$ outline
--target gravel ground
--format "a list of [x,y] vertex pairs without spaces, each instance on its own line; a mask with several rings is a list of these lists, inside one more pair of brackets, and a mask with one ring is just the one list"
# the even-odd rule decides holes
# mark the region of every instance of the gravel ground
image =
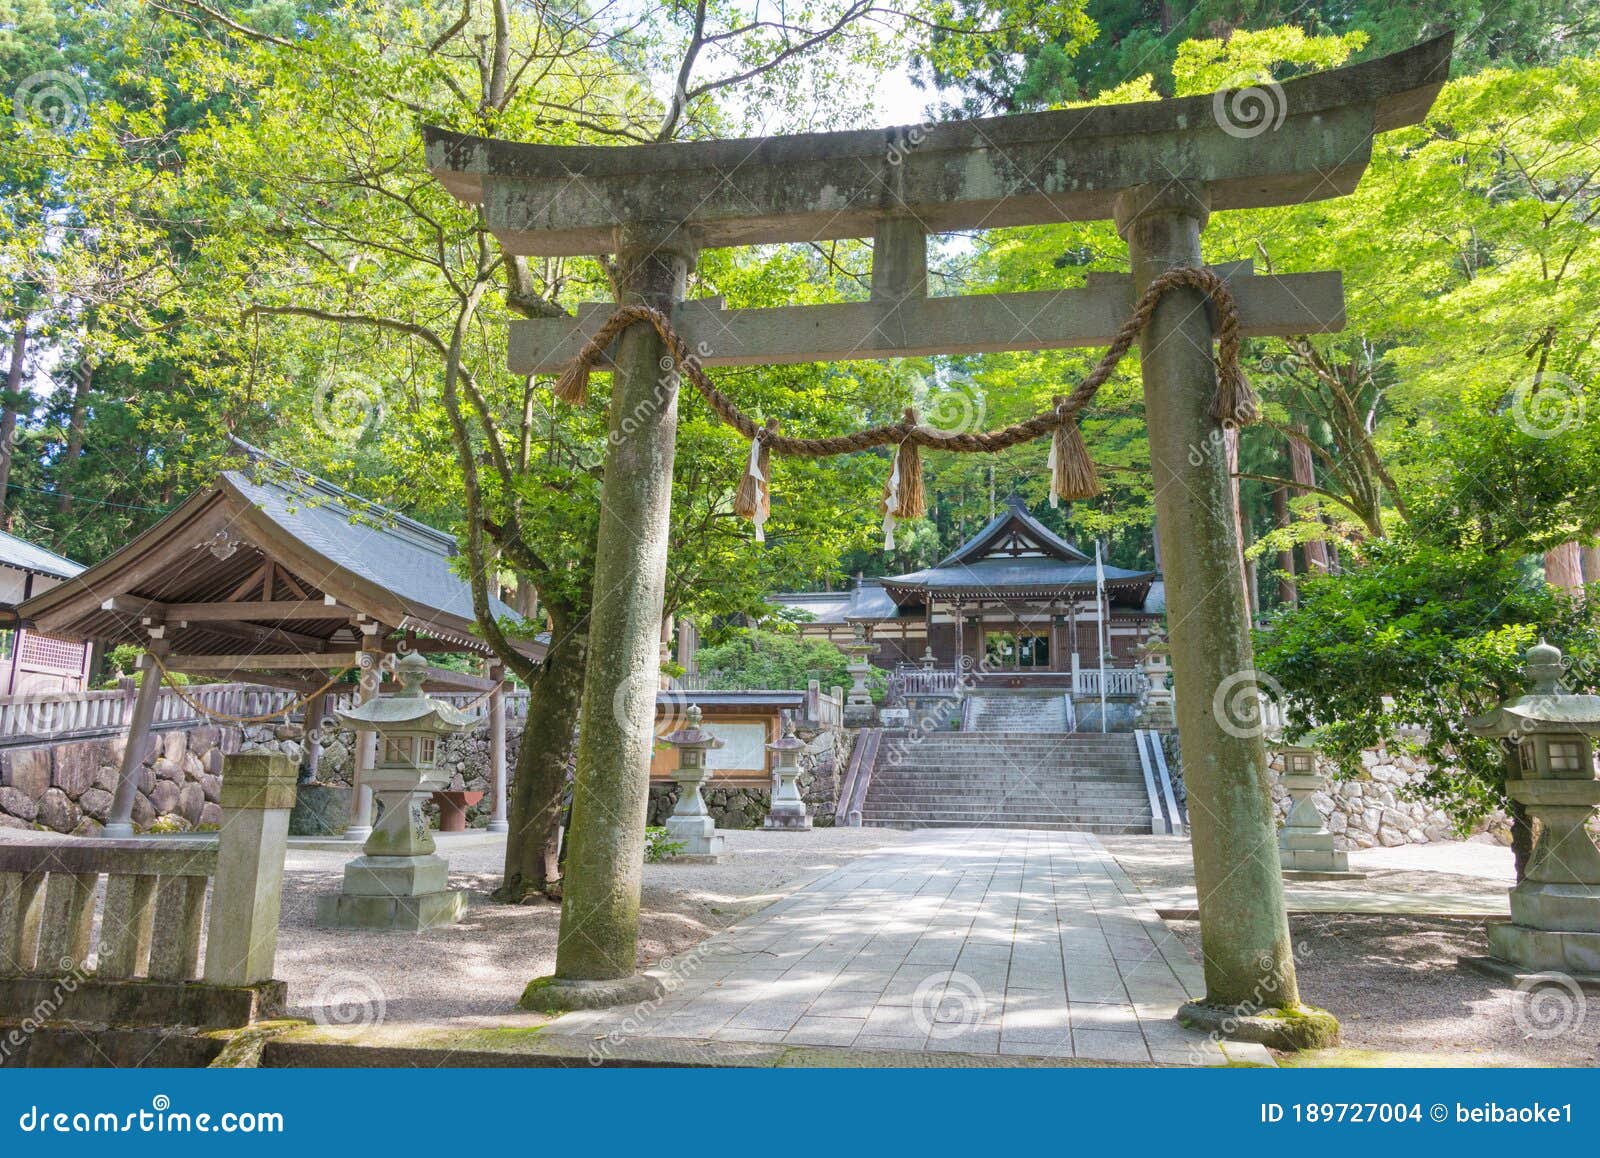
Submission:
[[[452,885],[469,889],[469,912],[461,924],[416,935],[314,928],[315,897],[338,889],[347,852],[291,852],[288,860],[276,974],[289,983],[289,1014],[336,1024],[492,1019],[497,1026],[545,1018],[515,1012],[515,1004],[528,980],[553,972],[560,906],[547,902],[511,907],[494,903],[487,894],[499,883],[504,853],[499,845],[451,853]],[[730,857],[715,865],[646,864],[639,948],[641,967],[682,951],[841,864],[910,835],[882,829],[824,828],[805,833],[725,832]]]
[[[1530,995],[1458,966],[1458,956],[1482,955],[1488,946],[1484,919],[1354,914],[1298,914],[1290,917],[1301,990],[1306,999],[1335,1013],[1344,1028],[1340,1049],[1281,1059],[1289,1064],[1402,1064],[1458,1066],[1595,1065],[1600,1058],[1600,1002],[1551,988]],[[1441,893],[1504,897],[1510,851],[1472,841],[1384,851],[1385,855],[1352,854],[1353,865],[1370,873],[1366,881],[1292,882],[1293,889],[1336,892]],[[1193,881],[1187,841],[1130,837],[1102,837],[1124,869],[1142,888],[1167,889]],[[1167,922],[1197,959],[1200,954],[1199,924],[1192,920]],[[1429,864],[1450,868],[1455,872],[1430,871]]]

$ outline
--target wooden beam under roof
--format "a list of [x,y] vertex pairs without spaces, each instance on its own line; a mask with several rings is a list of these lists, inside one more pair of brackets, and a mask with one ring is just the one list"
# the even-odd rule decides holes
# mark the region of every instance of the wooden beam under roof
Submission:
[[171,656],[162,661],[169,670],[199,673],[225,671],[321,670],[332,671],[355,666],[361,653],[347,651],[318,653],[275,653]]
[[347,620],[355,613],[353,609],[335,602],[282,600],[234,602],[169,603],[123,595],[107,599],[101,602],[101,610],[162,618],[168,621],[185,620],[192,622],[222,622],[267,619],[290,620],[323,619]]

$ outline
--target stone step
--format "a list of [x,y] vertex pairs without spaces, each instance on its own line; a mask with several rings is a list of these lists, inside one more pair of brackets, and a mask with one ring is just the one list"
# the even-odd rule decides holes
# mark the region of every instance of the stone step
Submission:
[[1070,821],[1044,821],[1022,824],[1006,819],[974,821],[961,820],[957,821],[926,820],[906,821],[879,821],[863,817],[863,827],[877,827],[908,831],[923,828],[966,828],[985,829],[1026,828],[1043,831],[1085,832],[1110,835],[1148,834],[1151,830],[1148,821],[1137,823]]
[[953,821],[960,819],[1007,818],[1024,827],[1031,822],[1079,819],[1091,822],[1149,823],[1148,815],[1129,810],[1046,809],[1025,811],[974,808],[953,810],[884,809],[872,808],[863,810],[863,818],[892,819],[911,821],[922,819]]

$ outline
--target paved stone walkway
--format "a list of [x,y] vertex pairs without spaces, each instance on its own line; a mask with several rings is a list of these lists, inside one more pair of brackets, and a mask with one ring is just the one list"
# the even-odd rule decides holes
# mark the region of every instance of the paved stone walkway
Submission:
[[1172,1020],[1179,1003],[1202,992],[1200,969],[1094,835],[1007,830],[927,830],[898,845],[856,860],[696,947],[657,973],[670,981],[668,996],[645,1005],[567,1014],[545,1031],[613,1041],[668,1039],[715,1042],[742,1042],[1193,1065],[1273,1061],[1262,1046],[1214,1042]]

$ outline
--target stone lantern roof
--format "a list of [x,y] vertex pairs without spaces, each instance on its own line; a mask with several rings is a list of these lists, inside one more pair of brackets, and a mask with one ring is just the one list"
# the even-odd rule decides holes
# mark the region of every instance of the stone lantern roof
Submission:
[[340,722],[354,729],[369,728],[380,733],[402,731],[447,734],[463,731],[475,724],[475,718],[447,703],[427,696],[421,686],[428,675],[428,663],[420,653],[410,652],[397,663],[397,675],[402,688],[391,695],[376,697],[349,710],[335,713]]
[[1564,693],[1558,682],[1564,668],[1560,650],[1541,639],[1524,653],[1529,692],[1503,702],[1487,713],[1469,720],[1468,727],[1474,734],[1490,738],[1503,738],[1537,732],[1561,732],[1594,735],[1600,734],[1600,695]]
[[660,737],[664,743],[680,748],[692,747],[709,748],[722,748],[726,742],[709,731],[701,729],[702,711],[697,703],[689,707],[686,713],[686,726]]

